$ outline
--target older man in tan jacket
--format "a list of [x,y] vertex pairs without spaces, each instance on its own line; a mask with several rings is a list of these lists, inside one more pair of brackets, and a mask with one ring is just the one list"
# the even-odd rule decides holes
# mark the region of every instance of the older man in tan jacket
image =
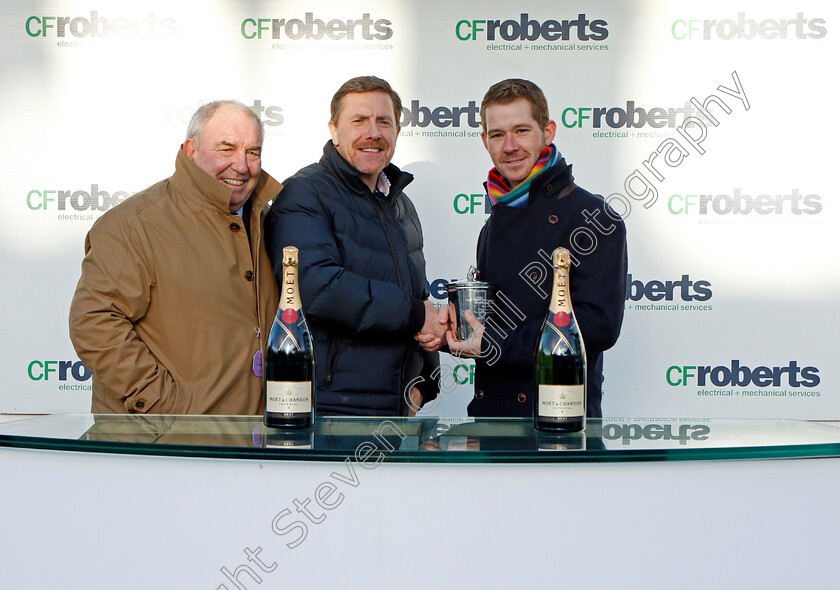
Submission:
[[87,235],[81,276],[70,308],[70,335],[79,357],[93,373],[93,413],[256,414],[262,411],[262,352],[278,303],[277,287],[262,238],[262,222],[268,203],[283,187],[260,168],[263,132],[259,118],[247,106],[234,101],[218,101],[199,108],[190,122],[187,139],[177,154],[174,175],[135,195],[100,217]]

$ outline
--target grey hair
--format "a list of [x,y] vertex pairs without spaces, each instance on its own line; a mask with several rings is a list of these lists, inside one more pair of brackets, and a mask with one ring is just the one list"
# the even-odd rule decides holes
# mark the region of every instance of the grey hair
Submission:
[[261,144],[264,139],[264,125],[259,116],[250,108],[240,101],[229,99],[209,102],[199,107],[192,116],[187,128],[187,132],[186,139],[192,139],[194,143],[198,144],[200,135],[203,131],[206,124],[213,116],[220,107],[229,106],[239,109],[250,114],[258,125]]

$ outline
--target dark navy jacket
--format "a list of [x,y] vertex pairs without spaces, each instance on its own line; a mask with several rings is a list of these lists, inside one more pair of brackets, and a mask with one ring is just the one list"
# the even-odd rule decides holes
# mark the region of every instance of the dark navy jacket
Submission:
[[[570,166],[562,159],[531,182],[529,204],[523,209],[496,205],[481,232],[478,243],[477,264],[481,279],[494,285],[505,296],[497,299],[498,308],[505,317],[491,313],[482,347],[484,358],[476,361],[475,394],[467,410],[471,416],[533,416],[534,358],[538,335],[548,307],[547,295],[552,288],[553,272],[549,261],[555,247],[567,247],[580,264],[572,266],[570,277],[572,304],[587,352],[587,416],[601,417],[601,400],[603,353],[615,343],[619,335],[625,302],[627,261],[625,225],[603,199],[574,185]],[[575,246],[570,243],[574,234]]]
[[389,196],[370,190],[353,167],[327,141],[321,161],[304,168],[286,180],[266,219],[266,240],[277,278],[282,276],[282,248],[291,245],[299,247],[299,276],[304,312],[313,335],[316,358],[316,411],[321,414],[398,415],[408,413],[403,391],[422,374],[421,390],[425,401],[436,396],[437,353],[424,355],[412,336],[420,330],[425,318],[423,299],[427,297],[422,230],[415,207],[402,191],[414,178],[391,164],[383,171],[391,183]]

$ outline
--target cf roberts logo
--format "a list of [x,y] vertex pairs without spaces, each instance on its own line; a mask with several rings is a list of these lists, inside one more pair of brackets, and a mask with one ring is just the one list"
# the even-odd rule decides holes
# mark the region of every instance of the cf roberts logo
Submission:
[[[439,128],[454,127],[458,128],[467,127],[475,129],[480,127],[479,108],[474,100],[469,101],[467,106],[455,106],[451,107],[445,106],[429,107],[421,105],[419,100],[411,100],[409,107],[403,107],[400,122],[401,128],[414,127],[426,128],[430,125]],[[478,136],[479,132],[473,135]]]
[[761,39],[765,40],[806,39],[821,39],[827,35],[826,22],[823,18],[806,19],[803,12],[798,12],[795,18],[772,19],[766,18],[747,18],[746,13],[738,13],[737,19],[686,20],[682,19],[673,21],[670,32],[675,40],[744,40]]
[[457,364],[453,370],[453,379],[456,384],[461,385],[473,385],[475,377],[475,364],[466,365],[468,364]]
[[712,298],[711,282],[704,280],[691,281],[689,274],[683,274],[680,280],[653,280],[646,282],[633,278],[633,274],[627,274],[627,284],[626,300],[638,301],[645,299],[652,301],[672,301],[676,300],[687,301],[707,301]]
[[626,302],[625,309],[643,311],[669,312],[678,311],[698,312],[712,311],[712,305],[694,302],[706,302],[712,298],[711,282],[704,280],[692,280],[688,274],[683,274],[680,280],[650,280],[646,282],[638,279],[634,279],[632,274],[628,274],[626,286]]
[[643,426],[639,424],[619,424],[609,423],[602,426],[602,437],[606,440],[616,440],[621,439],[623,445],[629,445],[631,441],[646,440],[652,441],[657,440],[678,441],[680,445],[687,445],[689,440],[707,440],[710,432],[710,427],[705,425],[696,425],[682,424],[675,430],[676,424],[647,424]]
[[475,214],[476,210],[483,213],[485,209],[484,201],[485,197],[485,193],[460,193],[454,197],[453,205],[455,212],[460,215],[469,214]]
[[734,216],[757,215],[761,216],[782,215],[818,215],[822,210],[821,196],[814,194],[803,195],[797,187],[785,194],[758,194],[754,196],[744,192],[739,188],[734,188],[731,194],[673,194],[668,201],[668,210],[673,215],[724,215]]
[[551,19],[542,22],[530,18],[529,13],[521,13],[519,20],[506,19],[459,20],[455,26],[455,36],[462,41],[535,41],[540,40],[552,42],[573,40],[580,41],[602,41],[608,37],[607,22],[601,19],[588,20],[585,13],[578,14],[577,18],[561,20]]
[[369,13],[364,13],[360,19],[327,19],[315,18],[314,13],[306,12],[304,19],[296,18],[247,18],[242,21],[240,28],[241,35],[246,39],[299,40],[355,40],[359,38],[368,41],[383,41],[393,37],[392,21],[382,18],[374,20]]
[[92,372],[80,361],[33,360],[28,364],[27,373],[30,381],[57,381],[62,382],[58,388],[62,390],[85,390],[90,389],[90,384],[66,383],[67,381],[84,382],[91,380]]
[[26,203],[29,209],[34,210],[46,211],[52,209],[56,209],[60,211],[73,210],[78,212],[91,211],[105,211],[117,205],[131,195],[126,191],[116,191],[112,193],[102,190],[94,183],[89,192],[85,190],[42,190],[34,189],[29,191],[26,196]]
[[[264,106],[261,99],[254,99],[250,108],[260,119],[266,127],[275,128],[281,126],[284,122],[283,109],[279,106]],[[171,106],[166,109],[165,116],[165,122],[168,124],[175,124],[186,126],[189,122],[194,112],[207,101],[202,99],[192,105],[184,104],[176,106]]]
[[250,109],[258,116],[265,126],[272,127],[277,127],[282,125],[284,121],[284,118],[282,114],[282,108],[278,106],[263,106],[261,100],[255,99]]
[[767,366],[761,365],[754,368],[744,365],[738,360],[732,360],[728,366],[724,365],[714,366],[709,365],[703,366],[696,365],[686,366],[672,365],[666,371],[666,382],[673,387],[695,385],[701,387],[725,387],[729,386],[762,388],[788,386],[792,388],[812,388],[820,384],[819,369],[812,366],[800,367],[797,361],[791,361],[785,366]]
[[613,129],[638,129],[648,126],[652,128],[673,128],[700,113],[696,105],[691,102],[686,102],[683,107],[645,107],[637,106],[635,101],[627,100],[625,106],[577,107],[566,107],[561,113],[560,122],[566,128],[579,128],[590,127],[596,129],[607,127]]
[[447,283],[456,281],[457,279],[448,280],[448,279],[439,278],[431,281],[427,281],[426,286],[427,290],[430,292],[431,296],[437,299],[448,299]]
[[25,28],[27,35],[31,37],[80,38],[97,38],[112,37],[121,38],[141,36],[146,36],[160,38],[171,38],[177,34],[176,21],[171,18],[158,18],[152,11],[142,18],[130,18],[122,17],[110,18],[100,17],[97,11],[90,11],[89,16],[29,16],[25,22]]

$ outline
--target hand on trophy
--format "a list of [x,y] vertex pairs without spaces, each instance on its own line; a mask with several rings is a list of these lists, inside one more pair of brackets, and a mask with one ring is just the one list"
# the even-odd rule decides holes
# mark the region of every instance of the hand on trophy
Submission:
[[446,334],[446,338],[450,354],[455,357],[478,358],[481,356],[481,351],[482,339],[485,327],[470,310],[464,311],[464,317],[472,329],[470,336],[465,340],[458,340],[455,333],[456,320],[453,309],[450,321],[450,328]]

